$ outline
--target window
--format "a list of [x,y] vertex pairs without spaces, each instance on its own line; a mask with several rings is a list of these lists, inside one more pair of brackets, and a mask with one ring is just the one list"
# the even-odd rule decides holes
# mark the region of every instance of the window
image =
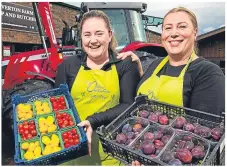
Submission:
[[130,43],[126,22],[126,18],[125,15],[124,10],[113,10],[109,9],[105,10],[106,9],[102,10],[107,14],[110,19],[113,31],[115,36],[118,43],[118,46],[124,46]]

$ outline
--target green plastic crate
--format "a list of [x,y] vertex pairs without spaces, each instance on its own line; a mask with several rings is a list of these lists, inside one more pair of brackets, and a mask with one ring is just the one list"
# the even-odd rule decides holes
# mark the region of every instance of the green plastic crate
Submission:
[[[67,109],[63,109],[66,110],[68,110],[69,109],[69,105],[66,97],[64,96],[66,95],[61,95],[57,96],[51,96],[51,97],[58,98],[61,96],[63,96],[64,97]],[[52,109],[53,109],[52,103],[51,100],[50,102]],[[62,110],[57,110],[60,111],[64,111]],[[55,111],[53,110],[54,111],[52,112],[57,112]],[[49,98],[50,100],[50,96]]]
[[[28,142],[30,145],[31,142],[35,142],[38,141],[41,148],[41,146],[41,145],[39,137],[37,137],[35,138],[21,142],[20,145],[20,151],[21,159],[26,160],[27,161],[29,161],[25,159],[24,156],[24,155],[26,151],[25,152],[22,148],[22,144],[26,142]],[[42,156],[42,151],[41,154]],[[42,150],[43,149],[41,149],[41,150]]]
[[[24,105],[29,104],[32,106],[32,111],[33,115],[32,118],[26,119],[28,120],[31,119],[35,118],[35,114],[34,109],[35,111],[33,103],[23,103],[21,104],[26,104]],[[16,109],[16,114],[17,122],[20,122],[18,123],[25,121],[27,120],[25,120],[19,120],[17,111]],[[16,105],[16,107],[17,107],[17,106]]]
[[[77,133],[79,136],[79,143],[77,144],[80,144],[82,139],[80,132],[77,126],[72,126],[74,127],[69,127],[60,129],[60,133],[62,140],[63,146],[64,146],[64,142],[62,136],[63,133],[73,129],[76,129]],[[64,147],[64,148],[65,148],[66,147]]]
[[[54,120],[54,124],[55,124],[57,128],[56,129],[54,132],[58,131],[59,128],[58,127],[56,120],[55,114],[53,113],[48,113],[50,114],[45,114],[38,116],[36,116],[35,122],[36,120],[37,129],[39,134],[42,135],[42,134],[39,129],[39,125],[38,121],[39,123],[39,118],[43,118],[42,117],[46,119],[47,119],[48,116],[53,116]],[[48,133],[47,131],[46,135]],[[50,133],[52,133],[51,131]]]
[[[52,135],[55,134],[58,136],[60,142],[60,146],[63,151],[64,147],[63,141],[61,135],[59,131],[55,132],[49,133],[48,134],[44,134],[40,136],[40,140],[42,152],[42,154],[46,145],[42,142],[42,137],[44,136],[48,136],[51,140]],[[47,154],[50,155],[52,154]],[[46,156],[48,155],[43,155]]]
[[[39,116],[47,114],[53,113],[53,110],[52,105],[49,99],[50,98],[39,98],[41,99],[37,99],[33,102],[34,110],[35,115],[38,116]],[[38,115],[37,115],[37,111],[36,107],[34,103],[35,103],[35,101],[37,101],[38,100],[42,103],[41,104],[44,102],[47,102],[50,108],[51,113],[50,111],[50,113],[46,113]]]
[[[33,120],[35,123],[36,130],[37,134],[38,135],[30,139],[26,140],[24,140],[23,142],[26,141],[32,140],[34,138],[39,136],[38,128],[36,122],[35,118],[32,118],[24,121],[19,122],[17,125],[18,126],[20,124],[21,124],[26,121],[29,122]],[[20,134],[19,135],[19,131],[18,127],[17,126],[18,133],[18,141],[21,142],[22,142],[22,141],[22,138]]]
[[[71,114],[69,115],[71,116],[74,123],[73,127],[74,126],[77,124],[77,123],[71,109],[67,109],[69,110],[63,110],[59,111],[60,114],[65,113]],[[58,124],[57,117],[56,120],[57,124]],[[65,128],[71,127],[73,126],[68,126]],[[58,126],[60,130],[61,129],[63,128],[61,128]],[[56,117],[56,112],[55,115]]]

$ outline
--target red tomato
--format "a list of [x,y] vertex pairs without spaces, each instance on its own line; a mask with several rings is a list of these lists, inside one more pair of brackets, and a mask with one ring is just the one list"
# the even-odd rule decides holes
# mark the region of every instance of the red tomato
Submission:
[[29,131],[30,129],[31,131],[36,129],[35,125],[30,125],[29,127]]
[[79,144],[79,139],[74,139],[74,143],[75,145]]
[[33,120],[28,123],[31,125],[35,125],[35,122]]
[[67,126],[64,124],[62,124],[61,128],[65,128]]
[[62,140],[65,142],[63,143],[68,143],[70,141],[68,140],[70,139],[66,138]]
[[55,102],[53,102],[53,106],[55,109],[58,105],[58,104],[55,100]]
[[73,126],[74,124],[74,122],[73,121],[69,121],[69,126]]
[[28,121],[24,121],[23,124],[24,125],[28,125]]
[[64,106],[66,105],[65,101],[61,101],[61,105]]
[[23,125],[21,124],[19,124],[18,127],[18,129],[23,129]]
[[25,136],[30,133],[29,132],[28,130],[24,130],[24,134]]
[[19,134],[23,134],[24,132],[24,130],[23,129],[19,129]]
[[66,115],[68,114],[64,112],[62,115],[64,117],[68,116]]
[[77,133],[76,129],[72,129],[71,132],[73,134],[77,134]]
[[60,113],[56,113],[56,118],[59,119],[61,118],[61,114]]
[[24,130],[28,130],[29,128],[29,127],[26,123],[23,127]]
[[60,96],[59,99],[61,102],[64,101],[65,101],[64,96]]
[[62,123],[64,123],[64,125],[68,126],[69,122],[66,120]]
[[75,138],[79,139],[79,135],[77,134],[73,135],[75,136]]
[[62,105],[60,104],[58,104],[58,108],[61,109],[62,107]]
[[67,138],[68,140],[68,134],[69,133],[66,132],[62,133],[63,140],[64,139],[66,139]]
[[74,142],[73,139],[69,139],[69,144],[72,145],[73,145]]
[[63,120],[62,119],[58,119],[58,124],[63,124]]
[[64,144],[65,148],[69,148],[70,146],[70,144],[68,143],[66,143]]
[[50,101],[53,103],[55,101],[55,97],[50,97]]
[[29,139],[33,137],[32,134],[30,134],[30,133],[26,135],[27,139]]
[[22,140],[26,140],[28,139],[24,136],[23,135]]
[[32,136],[36,136],[37,134],[36,130],[32,130],[31,133]]

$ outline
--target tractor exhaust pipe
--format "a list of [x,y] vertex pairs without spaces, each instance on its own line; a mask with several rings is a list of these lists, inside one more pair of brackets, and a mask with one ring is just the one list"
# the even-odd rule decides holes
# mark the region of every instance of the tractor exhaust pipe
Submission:
[[43,45],[44,51],[45,49],[46,57],[50,57],[49,56],[46,43],[45,39],[45,35],[43,29],[41,25],[40,15],[39,15],[37,7],[37,3],[36,2],[32,2],[34,12],[38,28],[39,33],[40,35],[41,41]]

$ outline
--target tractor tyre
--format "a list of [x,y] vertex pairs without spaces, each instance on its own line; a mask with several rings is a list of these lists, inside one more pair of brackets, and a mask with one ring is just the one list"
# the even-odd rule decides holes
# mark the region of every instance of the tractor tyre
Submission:
[[[3,148],[2,152],[3,151],[11,157],[13,156],[12,153],[14,153],[14,142],[13,123],[13,108],[12,104],[11,97],[16,94],[22,95],[26,95],[36,93],[47,90],[53,88],[53,86],[50,82],[43,80],[37,80],[34,79],[30,80],[26,80],[21,84],[16,85],[13,89],[4,90],[2,93],[2,130],[3,134],[2,137],[6,138],[2,141],[8,142],[6,144],[2,143]],[[7,147],[5,151],[4,150],[4,145]],[[9,147],[10,145],[10,149]]]

